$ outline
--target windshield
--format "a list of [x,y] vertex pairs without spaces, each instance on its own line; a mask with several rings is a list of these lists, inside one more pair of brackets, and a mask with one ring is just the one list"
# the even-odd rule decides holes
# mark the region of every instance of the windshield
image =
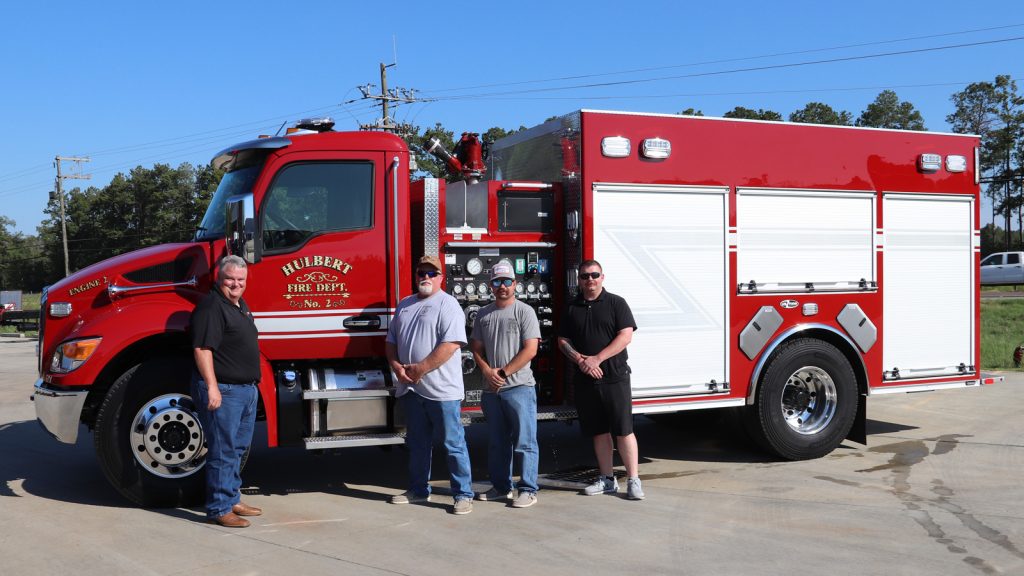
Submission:
[[246,150],[239,153],[233,163],[232,170],[224,175],[209,205],[195,236],[195,241],[211,240],[221,238],[225,235],[225,206],[228,198],[236,195],[252,193],[252,187],[261,170],[263,162],[270,150]]

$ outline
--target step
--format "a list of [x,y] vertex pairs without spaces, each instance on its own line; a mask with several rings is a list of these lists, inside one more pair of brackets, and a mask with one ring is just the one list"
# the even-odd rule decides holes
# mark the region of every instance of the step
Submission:
[[405,444],[405,432],[387,433],[365,434],[338,436],[310,437],[304,438],[305,448],[311,450],[373,446]]

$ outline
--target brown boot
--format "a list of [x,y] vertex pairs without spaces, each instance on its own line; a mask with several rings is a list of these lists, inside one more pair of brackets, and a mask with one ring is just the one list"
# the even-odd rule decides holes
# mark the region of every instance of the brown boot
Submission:
[[262,514],[262,509],[239,502],[232,507],[232,512],[240,516],[258,516]]
[[251,523],[247,520],[239,516],[232,512],[227,513],[212,520],[217,524],[225,527],[240,528],[248,527]]

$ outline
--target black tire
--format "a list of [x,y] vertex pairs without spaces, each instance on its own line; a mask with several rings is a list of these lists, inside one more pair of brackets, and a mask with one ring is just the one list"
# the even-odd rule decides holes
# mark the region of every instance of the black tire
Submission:
[[[191,506],[202,502],[205,484],[202,468],[205,461],[205,440],[189,396],[191,360],[186,358],[155,358],[134,366],[125,372],[110,388],[98,412],[94,432],[94,444],[103,473],[119,492],[134,503],[148,507],[168,507]],[[134,423],[144,407],[156,409],[152,414],[159,416],[141,424]],[[173,457],[187,462],[180,466],[165,465],[160,459]],[[166,416],[167,422],[161,431],[152,430],[158,428]]]
[[754,405],[747,408],[747,430],[751,437],[767,451],[787,460],[802,460],[822,457],[835,449],[846,437],[855,421],[859,396],[854,372],[847,358],[832,344],[812,338],[800,338],[782,344],[769,360],[759,381]]

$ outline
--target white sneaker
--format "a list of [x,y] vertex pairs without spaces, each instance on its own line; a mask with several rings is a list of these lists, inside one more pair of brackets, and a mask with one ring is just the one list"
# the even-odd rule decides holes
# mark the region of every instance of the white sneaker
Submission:
[[607,477],[601,476],[593,483],[584,489],[584,494],[590,496],[605,494],[613,494],[617,492],[619,488],[617,480],[614,476]]
[[453,514],[458,515],[463,515],[471,513],[473,509],[473,504],[471,499],[467,498],[463,498],[455,500],[454,505],[452,510]]
[[641,480],[637,477],[627,478],[627,498],[631,500],[643,500],[645,496],[641,486]]

